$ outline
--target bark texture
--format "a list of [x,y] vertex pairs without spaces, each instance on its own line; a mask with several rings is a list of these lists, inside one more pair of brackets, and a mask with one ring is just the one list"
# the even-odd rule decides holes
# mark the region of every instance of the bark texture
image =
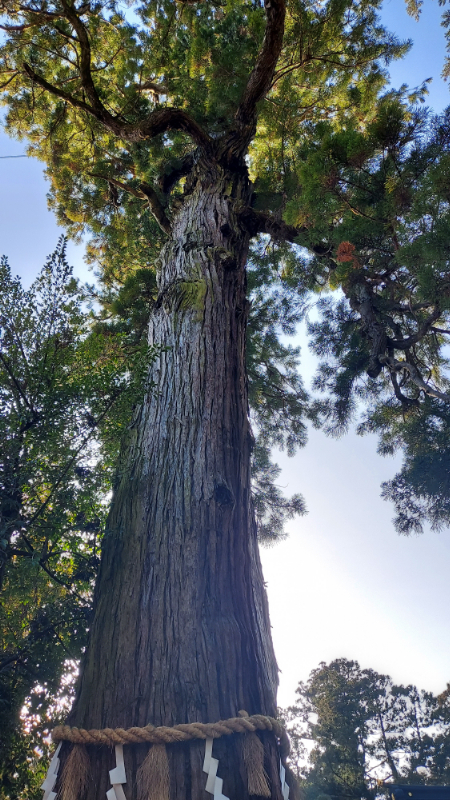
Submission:
[[[249,236],[239,224],[238,208],[248,204],[250,190],[245,170],[229,172],[212,163],[201,162],[190,177],[190,189],[175,221],[161,260],[158,301],[150,323],[149,341],[164,348],[150,375],[154,385],[132,423],[127,450],[121,464],[105,539],[100,573],[95,594],[95,615],[76,700],[68,723],[88,728],[214,721],[236,715],[239,710],[275,715],[277,671],[271,640],[269,620],[250,494],[250,455],[253,437],[249,426],[245,358],[245,335],[247,311],[245,266]],[[198,742],[170,747],[171,800],[206,800],[205,775],[201,770],[205,744]],[[218,774],[224,779],[223,791],[232,800],[245,800],[248,796],[240,752],[240,736],[215,741],[214,754],[220,761]],[[105,798],[114,757],[110,750],[90,748],[93,776],[87,799]],[[128,800],[136,800],[135,771],[148,751],[146,746],[124,748],[129,782],[124,787]],[[273,798],[280,798],[275,744],[272,735],[266,735],[266,768],[273,780]]]

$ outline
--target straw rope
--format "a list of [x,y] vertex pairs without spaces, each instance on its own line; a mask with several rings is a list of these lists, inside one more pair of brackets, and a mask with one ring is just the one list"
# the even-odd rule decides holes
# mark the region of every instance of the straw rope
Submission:
[[81,728],[66,726],[58,726],[52,731],[53,742],[67,741],[78,744],[108,745],[141,743],[168,744],[196,739],[218,738],[236,733],[253,733],[257,730],[265,730],[272,731],[281,741],[281,749],[289,749],[289,741],[285,730],[279,720],[268,716],[260,715],[247,716],[245,712],[240,712],[242,716],[219,721],[215,723],[196,723],[180,724],[173,727],[148,725],[144,727],[94,729],[88,730]]

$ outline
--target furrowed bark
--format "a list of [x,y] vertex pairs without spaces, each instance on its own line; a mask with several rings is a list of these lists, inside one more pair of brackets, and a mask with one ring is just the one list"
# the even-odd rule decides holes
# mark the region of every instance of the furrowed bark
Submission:
[[[250,494],[250,457],[252,438],[248,417],[244,346],[247,310],[245,268],[249,235],[240,227],[235,207],[247,202],[250,189],[245,173],[228,173],[213,165],[200,164],[190,179],[191,191],[174,220],[172,234],[162,253],[158,300],[149,328],[150,343],[164,347],[149,376],[155,384],[132,422],[127,452],[123,454],[104,542],[102,562],[95,594],[95,616],[70,724],[85,727],[122,727],[215,721],[237,715],[240,710],[275,715],[277,676]],[[206,800],[202,741],[169,747],[171,800]],[[241,759],[239,735],[217,740],[214,746],[224,793],[232,800],[247,800],[248,796]],[[110,787],[107,771],[115,765],[110,749],[89,748],[93,777],[86,800],[99,800]],[[128,782],[124,789],[128,800],[136,800],[136,771],[149,749],[142,745],[124,747]],[[276,747],[272,735],[262,736],[266,743],[266,767],[273,781],[272,800],[280,800]]]

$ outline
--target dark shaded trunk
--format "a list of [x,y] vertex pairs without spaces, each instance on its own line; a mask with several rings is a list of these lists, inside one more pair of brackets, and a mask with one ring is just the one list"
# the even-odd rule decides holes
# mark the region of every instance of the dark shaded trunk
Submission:
[[[245,266],[249,236],[238,226],[238,207],[249,202],[249,186],[245,172],[227,173],[214,165],[202,165],[191,180],[191,189],[174,222],[171,238],[163,251],[159,280],[159,299],[150,324],[150,342],[164,348],[150,373],[154,384],[133,423],[126,455],[122,460],[105,538],[101,568],[96,589],[95,616],[76,701],[68,723],[88,728],[166,725],[196,721],[211,722],[237,715],[240,710],[275,715],[277,676],[250,494],[250,458],[252,436],[248,420],[245,344],[247,310]],[[210,797],[204,790],[206,777],[202,770],[204,742],[170,746],[171,800],[195,800]],[[233,800],[248,798],[239,753],[239,735],[214,742],[224,793]],[[111,750],[89,748],[95,779],[89,789],[88,800],[103,798],[110,787],[108,772],[115,764]],[[147,751],[147,746],[126,746],[125,754],[128,782],[124,787],[128,800],[136,799],[135,772]],[[273,797],[278,799],[275,746],[272,734],[265,736],[269,772],[274,773]]]

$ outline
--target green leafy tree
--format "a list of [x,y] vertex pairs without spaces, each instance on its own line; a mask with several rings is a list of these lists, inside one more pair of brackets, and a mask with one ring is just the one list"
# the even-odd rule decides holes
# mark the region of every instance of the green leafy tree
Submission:
[[[324,3],[244,2],[149,2],[125,16],[117,5],[63,0],[21,2],[1,0],[5,34],[0,65],[9,132],[29,140],[31,152],[44,161],[51,184],[51,202],[59,218],[73,236],[90,230],[89,256],[101,265],[102,292],[134,291],[132,273],[156,271],[156,295],[150,316],[149,341],[160,353],[149,371],[152,387],[134,413],[120,459],[111,510],[106,524],[89,641],[69,724],[85,727],[156,725],[231,717],[240,709],[268,714],[276,712],[277,673],[257,546],[257,527],[251,495],[251,455],[254,441],[248,414],[249,397],[246,351],[250,288],[255,292],[254,335],[249,347],[249,368],[253,373],[253,412],[263,449],[274,441],[291,449],[303,441],[303,395],[294,371],[296,356],[275,334],[292,319],[290,302],[304,299],[305,288],[283,282],[283,269],[300,255],[286,242],[307,240],[308,221],[290,219],[303,190],[297,148],[311,126],[323,121],[334,128],[366,126],[375,117],[375,99],[386,81],[386,64],[408,49],[383,29],[377,18],[378,0],[330,0]],[[171,797],[183,800],[203,792],[201,744],[194,743],[170,750]],[[233,740],[216,744],[226,795],[246,800],[248,791],[239,767],[239,742]],[[87,789],[87,800],[101,797],[108,789],[109,752],[94,747],[89,755],[93,779]],[[280,797],[277,742],[268,734],[264,742],[272,798]],[[135,775],[145,755],[143,748],[126,754],[130,797],[137,797]],[[271,498],[263,485],[259,516],[267,516]],[[259,467],[267,488],[267,449]],[[319,253],[329,244],[313,242]]]
[[370,669],[362,670],[357,662],[338,658],[329,664],[322,663],[311,674],[307,682],[298,684],[296,704],[285,712],[294,744],[292,764],[307,798],[371,798],[388,795],[388,782],[416,784],[430,783],[441,784],[446,781],[450,764],[450,733],[446,694],[436,697],[413,686],[394,685],[390,677]]
[[[91,592],[98,567],[101,537],[121,429],[127,424],[131,407],[142,394],[142,378],[148,358],[146,343],[134,343],[127,334],[90,331],[83,296],[66,261],[66,243],[63,238],[29,291],[23,289],[19,279],[12,277],[6,258],[0,263],[0,434],[2,442],[0,462],[0,569],[1,589],[0,612],[0,725],[2,732],[0,748],[0,778],[2,797],[17,797],[26,788],[29,795],[43,770],[30,778],[37,757],[32,745],[47,752],[45,743],[38,740],[48,733],[49,721],[61,715],[67,690],[67,679],[84,646],[91,613]],[[18,722],[23,705],[27,707],[24,724]],[[28,746],[28,756],[24,759],[24,735]]]

